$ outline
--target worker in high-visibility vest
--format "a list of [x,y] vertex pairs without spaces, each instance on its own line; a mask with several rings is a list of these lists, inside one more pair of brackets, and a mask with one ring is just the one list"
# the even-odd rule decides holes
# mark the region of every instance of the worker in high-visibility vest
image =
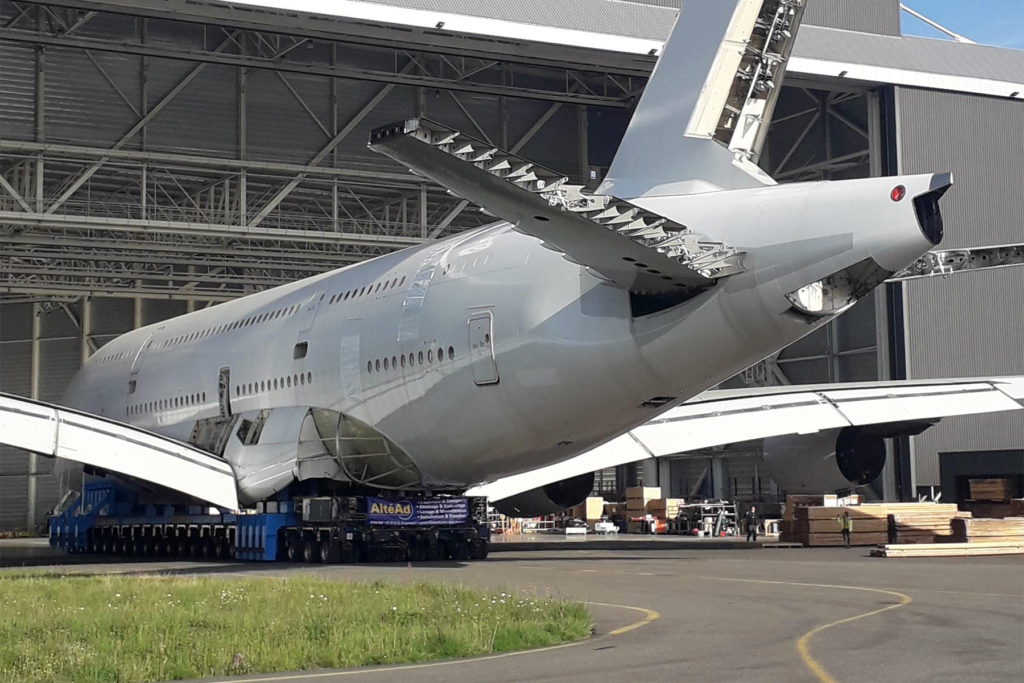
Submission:
[[840,528],[844,544],[844,547],[849,548],[851,544],[851,536],[853,528],[853,521],[848,511],[844,511],[843,515],[837,518]]

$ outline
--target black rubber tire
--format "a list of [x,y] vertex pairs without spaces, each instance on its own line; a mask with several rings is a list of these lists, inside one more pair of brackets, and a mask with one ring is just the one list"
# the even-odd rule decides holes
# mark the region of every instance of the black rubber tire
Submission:
[[208,560],[213,559],[215,551],[213,539],[205,538],[200,543],[199,549],[202,558]]
[[290,537],[287,539],[286,550],[286,557],[289,562],[297,562],[301,560],[301,548],[299,544],[299,539],[294,537]]
[[341,553],[338,541],[322,541],[319,545],[319,560],[321,563],[330,564],[338,563],[340,560]]
[[319,561],[319,544],[312,540],[306,540],[302,546],[302,558],[305,563],[314,563]]
[[176,555],[179,557],[188,557],[190,549],[190,544],[188,539],[184,537],[177,538],[176,549]]
[[470,543],[470,559],[477,561],[481,561],[487,558],[489,551],[489,542],[483,539],[473,539]]
[[470,557],[469,543],[462,539],[449,543],[448,554],[451,560],[462,562],[468,560]]

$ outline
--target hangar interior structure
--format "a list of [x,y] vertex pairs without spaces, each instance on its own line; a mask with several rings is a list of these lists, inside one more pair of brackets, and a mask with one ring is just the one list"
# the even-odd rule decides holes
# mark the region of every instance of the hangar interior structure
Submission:
[[[477,0],[374,0],[339,4],[334,15],[258,5],[207,0],[0,0],[0,391],[56,402],[83,361],[118,334],[182,313],[485,224],[491,219],[466,202],[366,149],[371,128],[418,115],[432,118],[564,173],[571,181],[596,186],[609,164],[679,7],[679,0],[591,0],[496,2]],[[946,248],[1019,243],[1024,231],[1024,52],[943,40],[900,37],[901,8],[898,0],[810,0],[760,165],[781,182],[952,170],[957,182],[945,200]],[[954,278],[886,285],[833,324],[729,381],[749,385],[1024,374],[1024,328],[1019,321],[1024,269],[998,269]],[[896,441],[876,495],[896,500],[941,486],[939,453],[1018,453],[1024,440],[1024,417],[999,415],[949,420],[919,436]],[[740,444],[714,453],[684,453],[644,472],[623,469],[601,473],[596,484],[603,494],[639,481],[666,486],[666,495],[708,495],[762,500],[778,493],[757,470],[757,449]],[[0,446],[0,530],[38,528],[61,494],[48,460]]]

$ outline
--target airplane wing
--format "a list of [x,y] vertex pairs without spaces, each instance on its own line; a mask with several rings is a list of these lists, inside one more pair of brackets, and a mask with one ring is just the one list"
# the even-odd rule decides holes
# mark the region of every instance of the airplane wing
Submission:
[[370,138],[370,148],[384,154],[515,225],[520,230],[543,240],[547,247],[561,252],[571,261],[588,267],[595,275],[633,292],[655,294],[683,293],[708,287],[718,278],[739,272],[739,251],[689,231],[685,226],[612,196],[589,194],[582,187],[569,185],[565,176],[433,121],[414,119],[375,129]]
[[773,387],[706,392],[622,436],[564,462],[497,480],[471,489],[466,495],[482,496],[497,501],[549,484],[610,467],[690,451],[776,436],[812,434],[824,430],[891,423],[934,422],[944,417],[1019,410],[1024,399],[1024,376],[985,379],[900,381]]
[[118,422],[71,409],[0,393],[0,443],[45,456],[61,458],[132,477],[177,491],[225,509],[234,510],[239,509],[235,475],[230,465],[219,458],[184,443]]

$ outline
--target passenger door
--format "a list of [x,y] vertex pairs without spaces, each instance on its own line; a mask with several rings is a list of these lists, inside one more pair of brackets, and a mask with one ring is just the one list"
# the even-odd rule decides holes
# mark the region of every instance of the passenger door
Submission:
[[469,326],[469,340],[470,354],[474,379],[477,385],[495,384],[499,382],[499,377],[494,354],[493,329],[493,316],[490,310],[471,314],[468,322]]
[[232,412],[230,402],[231,380],[231,372],[230,367],[223,367],[219,370],[218,381],[218,402],[220,418],[227,419],[232,416]]

